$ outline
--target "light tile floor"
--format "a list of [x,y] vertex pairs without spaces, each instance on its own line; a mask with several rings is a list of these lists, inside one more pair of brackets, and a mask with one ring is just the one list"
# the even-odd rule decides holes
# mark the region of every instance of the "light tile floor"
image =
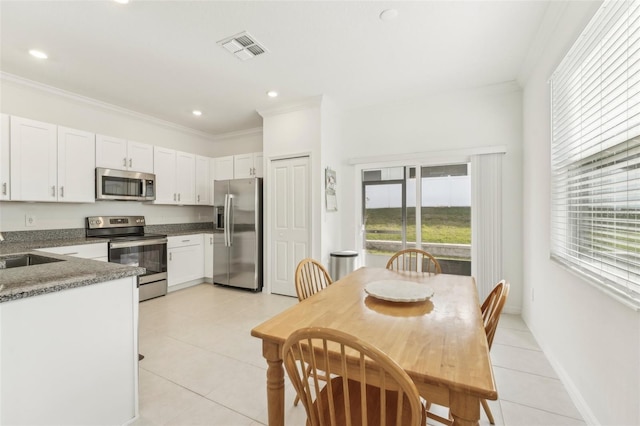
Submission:
[[[296,303],[298,299],[202,284],[140,303],[140,351],[145,357],[140,363],[140,377],[139,398],[140,416],[132,425],[241,425],[254,426],[267,424],[266,379],[266,363],[262,357],[260,340],[250,336],[251,328]],[[491,353],[500,400],[488,401],[498,425],[567,425],[584,424],[580,415],[520,316],[502,314]],[[304,425],[306,418],[303,406],[293,407],[294,390],[287,381],[285,413],[287,425]],[[481,424],[488,425],[487,417],[481,413]]]

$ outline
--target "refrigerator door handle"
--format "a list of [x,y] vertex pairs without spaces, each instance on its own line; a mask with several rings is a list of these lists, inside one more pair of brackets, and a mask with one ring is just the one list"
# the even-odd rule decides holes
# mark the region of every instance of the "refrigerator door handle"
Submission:
[[227,218],[228,216],[228,220],[229,228],[228,226],[229,231],[228,232],[229,246],[232,246],[233,234],[233,225],[234,227],[233,218],[233,209],[232,211],[233,197],[229,194],[228,208],[229,206]]
[[225,246],[229,246],[228,241],[229,240],[228,235],[229,230],[228,223],[229,212],[228,207],[228,194],[225,194],[224,209],[224,238]]

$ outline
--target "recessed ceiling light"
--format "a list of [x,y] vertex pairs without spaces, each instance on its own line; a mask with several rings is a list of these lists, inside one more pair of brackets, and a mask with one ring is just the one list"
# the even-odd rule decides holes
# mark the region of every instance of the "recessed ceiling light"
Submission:
[[129,2],[129,0],[113,0],[116,2],[122,4],[128,4]]
[[201,116],[202,115],[202,111],[198,110],[194,110],[192,111],[193,115],[197,116]]
[[271,90],[272,91],[268,91],[267,94],[269,97],[274,98],[278,96],[278,92]]
[[33,56],[40,59],[47,59],[48,57],[48,55],[47,54],[43,52],[38,50],[33,49],[28,52]]
[[398,11],[395,9],[386,9],[381,12],[379,16],[380,20],[387,22],[396,19],[398,15]]

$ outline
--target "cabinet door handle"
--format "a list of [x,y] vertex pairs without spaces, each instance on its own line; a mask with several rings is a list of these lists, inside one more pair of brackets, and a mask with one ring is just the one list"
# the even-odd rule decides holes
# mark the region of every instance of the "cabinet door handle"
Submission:
[[125,158],[127,157],[123,158],[123,167],[126,167],[127,165],[127,158]]
[[213,244],[213,237],[210,237],[210,244]]
[[173,195],[173,200],[176,201],[177,201],[177,195],[175,192]]
[[2,186],[4,188],[2,189],[3,195],[7,195],[7,184],[5,181]]
[[132,165],[132,160],[130,157],[129,162],[129,166],[131,169]]
[[182,194],[178,193],[178,201],[182,200],[181,199],[181,195]]
[[172,253],[169,253],[169,260],[172,261]]
[[64,196],[64,186],[61,186],[59,192],[61,198],[65,197]]
[[198,195],[197,197],[197,201],[199,204],[200,200],[200,195]]
[[183,243],[187,243],[191,241],[188,239],[186,240],[182,240]]
[[55,186],[56,185],[52,186],[52,195],[54,198],[56,194],[56,190]]

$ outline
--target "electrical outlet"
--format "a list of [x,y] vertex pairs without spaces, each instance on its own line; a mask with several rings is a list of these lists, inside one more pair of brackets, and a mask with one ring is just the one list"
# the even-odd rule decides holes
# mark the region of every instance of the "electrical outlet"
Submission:
[[36,217],[32,214],[25,214],[25,226],[28,227],[34,227],[36,224]]

